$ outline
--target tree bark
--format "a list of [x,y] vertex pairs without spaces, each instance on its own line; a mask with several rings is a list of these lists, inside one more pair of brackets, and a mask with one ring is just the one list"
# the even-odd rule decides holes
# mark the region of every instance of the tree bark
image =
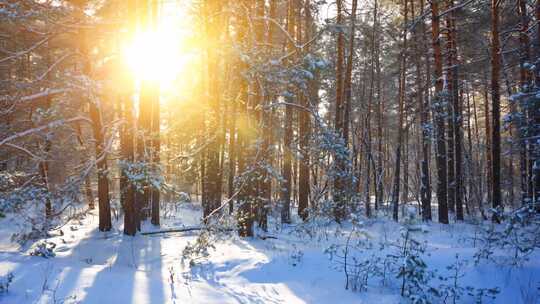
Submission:
[[438,219],[440,223],[448,224],[447,187],[447,168],[445,130],[445,102],[443,94],[442,55],[440,41],[440,29],[439,4],[438,0],[434,0],[430,3],[432,18],[432,40],[434,61],[435,95],[432,103],[435,125],[436,154],[437,180],[437,191],[436,193],[438,205]]
[[[292,183],[292,154],[291,150],[292,146],[292,129],[293,115],[292,106],[286,104],[285,115],[285,127],[284,132],[283,151],[284,155],[283,158],[282,177],[283,179],[281,187],[282,188],[281,197],[282,206],[281,213],[281,219],[282,223],[291,223],[291,218],[290,211],[291,205]],[[295,21],[296,17],[295,12],[296,7],[295,0],[289,0],[288,3],[287,30],[290,37],[294,37],[295,31]],[[288,41],[288,48],[289,52],[294,51],[295,47],[291,41]],[[293,97],[290,95],[285,98],[289,104],[294,103]]]
[[[299,189],[298,212],[299,215],[305,222],[309,216],[307,209],[309,205],[310,185],[310,155],[309,151],[310,147],[310,128],[311,122],[309,113],[306,111],[298,111],[299,121],[299,144],[301,153],[301,157],[299,167]],[[305,25],[304,29],[305,33],[305,37],[304,41],[309,41],[312,37],[311,31],[313,22],[311,14],[310,0],[305,0],[304,8],[305,20]],[[303,107],[310,108],[310,91],[313,84],[311,80],[308,83],[308,90],[301,100]],[[301,14],[299,14],[298,22],[301,23]],[[309,52],[309,48],[305,51]]]
[[[532,167],[533,201],[536,210],[540,212],[540,144],[538,143],[540,136],[540,106],[538,106],[538,100],[533,100],[535,104],[531,106],[532,110],[531,112],[533,128],[534,128],[532,134],[536,139],[532,144],[531,150],[533,151],[531,158],[533,161]],[[536,30],[535,47],[536,57],[540,59],[540,30]],[[535,73],[535,86],[537,90],[540,88],[540,68],[537,63]],[[535,13],[536,23],[540,22],[540,1],[537,1],[535,7]]]
[[395,164],[395,169],[393,186],[392,205],[392,216],[395,221],[398,221],[399,213],[400,183],[401,156],[402,152],[403,132],[404,115],[405,91],[406,74],[407,40],[408,5],[408,0],[404,0],[403,10],[404,14],[404,26],[402,39],[403,45],[400,55],[400,76],[398,90],[398,113],[399,117],[398,119],[397,142]]
[[[416,76],[417,96],[417,102],[419,106],[420,116],[420,124],[419,128],[421,132],[421,155],[422,155],[420,167],[420,194],[422,210],[422,219],[425,221],[432,221],[431,206],[431,189],[429,165],[430,163],[430,133],[428,124],[429,122],[429,99],[424,94],[422,87],[422,70],[420,60],[420,50],[419,45],[421,40],[425,40],[425,22],[421,21],[419,32],[423,34],[421,38],[417,29],[414,33],[416,42],[415,44],[416,52],[416,68],[417,72]],[[420,10],[419,14],[423,16],[424,0],[420,0]],[[422,45],[423,51],[427,56],[427,48]]]
[[[454,92],[455,88],[455,80],[456,78],[454,65],[455,65],[454,29],[453,20],[453,13],[446,14],[446,48],[447,60],[446,81],[447,87],[445,92],[448,97],[446,104],[447,110],[447,172],[448,208],[450,212],[455,212],[456,198],[455,156],[455,96]],[[453,0],[447,0],[446,10],[453,8]]]
[[[460,95],[459,66],[459,60],[457,50],[457,28],[456,23],[457,17],[456,15],[458,10],[454,9],[449,15],[449,30],[451,43],[450,44],[451,47],[449,55],[451,58],[451,64],[449,67],[449,71],[452,75],[451,79],[452,85],[452,89],[450,93],[452,97],[452,112],[451,114],[452,122],[449,127],[453,127],[453,132],[454,139],[453,141],[454,147],[453,151],[454,161],[451,166],[454,168],[453,182],[451,182],[453,189],[453,196],[449,192],[449,197],[454,199],[451,205],[455,206],[456,216],[457,220],[464,220],[463,207],[463,178],[462,174],[463,162],[462,146],[463,146],[462,140],[463,136],[462,129],[462,100]],[[454,0],[449,0],[449,6],[454,7]]]
[[[501,206],[501,170],[500,166],[501,158],[501,145],[500,122],[500,86],[499,81],[501,66],[500,42],[499,35],[499,0],[491,0],[491,36],[492,40],[491,51],[491,86],[492,108],[492,123],[493,127],[492,134],[492,173],[493,182],[491,190],[492,192],[492,207],[497,208]],[[498,222],[500,220],[494,215],[493,220]]]
[[[530,70],[526,66],[530,60],[530,43],[528,34],[529,28],[529,18],[527,14],[527,5],[526,0],[518,0],[518,4],[517,7],[520,19],[520,34],[519,38],[520,44],[520,88],[523,93],[529,93],[532,82]],[[528,126],[527,118],[528,108],[522,101],[521,106],[522,115],[525,116],[517,124],[519,128],[518,134],[519,140],[520,168],[521,173],[520,174],[521,198],[522,203],[530,202],[532,198],[529,196],[528,185],[531,183],[528,165],[528,151],[526,136],[525,132],[521,131]]]
[[[339,29],[336,45],[336,94],[334,127],[336,133],[343,141],[344,149],[347,145],[347,139],[343,137],[344,133],[343,119],[344,105],[343,95],[344,89],[343,71],[344,59],[344,37],[343,30]],[[337,171],[334,178],[334,217],[338,223],[344,219],[346,211],[345,184],[344,178],[341,176],[345,174],[346,166],[345,164],[346,160],[344,156],[336,154],[336,165]],[[343,26],[343,0],[336,0],[337,12],[336,24],[339,26]]]
[[[345,142],[345,148],[348,144],[350,129],[350,118],[352,94],[352,73],[354,61],[354,55],[356,24],[357,4],[357,0],[352,0],[351,17],[351,21],[349,42],[348,55],[343,84],[343,116],[342,127],[343,125],[342,137]],[[344,182],[343,187],[348,188],[354,187],[353,182],[349,177],[341,182]],[[368,208],[368,204],[366,201],[366,208]]]

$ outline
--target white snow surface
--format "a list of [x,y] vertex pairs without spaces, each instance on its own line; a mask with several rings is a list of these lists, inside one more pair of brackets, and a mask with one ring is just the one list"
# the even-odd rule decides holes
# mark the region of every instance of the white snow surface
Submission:
[[[269,232],[278,239],[236,238],[217,242],[209,257],[192,268],[182,263],[182,251],[188,242],[195,240],[196,232],[129,237],[122,234],[121,224],[117,222],[111,232],[98,232],[97,211],[92,211],[83,221],[70,223],[63,228],[64,235],[48,239],[57,244],[56,257],[48,259],[29,255],[8,240],[14,228],[12,216],[0,220],[0,277],[12,271],[14,278],[8,293],[0,296],[0,303],[90,303],[94,304],[147,303],[375,303],[407,303],[399,294],[399,286],[382,286],[375,282],[369,284],[367,291],[355,292],[345,289],[345,277],[324,251],[330,244],[345,244],[348,227],[344,226],[335,233],[337,224],[328,228],[326,237],[313,239],[290,232],[292,228]],[[444,273],[446,267],[452,263],[456,254],[469,261],[463,282],[479,287],[499,287],[502,291],[496,299],[486,303],[540,303],[538,289],[540,285],[540,256],[537,252],[520,268],[483,263],[477,266],[473,264],[475,226],[468,224],[441,225],[435,223],[423,225],[419,237],[429,243],[425,260],[429,267]],[[195,205],[185,203],[175,217],[163,220],[161,228],[198,226],[202,211]],[[365,229],[373,240],[399,237],[399,225],[386,219],[375,219],[366,224]],[[472,298],[465,298],[459,303],[473,303]],[[143,231],[156,229],[145,223]]]

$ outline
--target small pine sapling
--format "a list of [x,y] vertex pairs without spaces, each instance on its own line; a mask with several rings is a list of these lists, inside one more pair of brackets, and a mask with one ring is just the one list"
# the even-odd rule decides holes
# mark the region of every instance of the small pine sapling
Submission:
[[387,255],[387,259],[391,261],[396,265],[400,265],[397,270],[396,278],[400,280],[400,293],[402,297],[406,297],[413,303],[418,304],[431,303],[432,299],[438,295],[437,290],[430,286],[429,282],[434,276],[434,272],[429,270],[423,258],[426,247],[423,243],[413,238],[412,233],[417,230],[414,226],[407,224],[402,229],[400,243],[396,245],[398,250],[396,254],[391,254]]
[[0,295],[7,293],[9,289],[9,287],[12,282],[14,277],[13,273],[10,272],[6,274],[8,275],[2,276],[0,276]]
[[439,285],[438,291],[440,299],[446,304],[450,303],[454,304],[458,303],[462,303],[462,300],[465,295],[472,297],[477,304],[483,303],[484,298],[495,299],[495,298],[499,292],[499,288],[478,288],[471,286],[463,286],[459,280],[465,276],[465,269],[467,265],[467,260],[460,260],[459,255],[456,254],[454,263],[453,263],[445,268],[449,271],[449,276],[439,276],[439,278],[443,283]]

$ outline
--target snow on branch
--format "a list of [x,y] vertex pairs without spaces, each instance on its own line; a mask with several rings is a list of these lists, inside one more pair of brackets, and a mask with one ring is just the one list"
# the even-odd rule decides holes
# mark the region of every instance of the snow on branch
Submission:
[[17,52],[12,55],[5,57],[0,59],[0,63],[6,62],[7,61],[16,59],[29,53],[36,49],[47,42],[48,42],[51,37],[47,37],[37,42],[33,45],[27,49],[22,51]]
[[[19,102],[29,102],[38,99],[53,95],[61,94],[69,91],[68,89],[64,88],[56,88],[50,89],[52,88],[48,88],[45,90],[41,91],[41,92],[29,95],[18,98]],[[8,95],[8,97],[4,97],[0,99],[0,101],[5,102],[3,101],[7,101],[11,98]]]
[[69,123],[77,121],[86,121],[91,124],[91,122],[87,117],[78,116],[73,118],[67,119],[62,119],[56,120],[44,125],[22,131],[7,137],[0,141],[0,147],[6,145],[12,141],[44,130],[53,128]]

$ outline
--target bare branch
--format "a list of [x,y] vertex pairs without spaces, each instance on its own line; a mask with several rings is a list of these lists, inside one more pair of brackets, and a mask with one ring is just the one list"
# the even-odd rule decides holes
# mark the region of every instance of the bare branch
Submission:
[[32,153],[32,152],[25,148],[11,143],[6,143],[5,146],[9,147],[22,152],[37,160],[42,161],[43,159],[43,158],[36,155]]

